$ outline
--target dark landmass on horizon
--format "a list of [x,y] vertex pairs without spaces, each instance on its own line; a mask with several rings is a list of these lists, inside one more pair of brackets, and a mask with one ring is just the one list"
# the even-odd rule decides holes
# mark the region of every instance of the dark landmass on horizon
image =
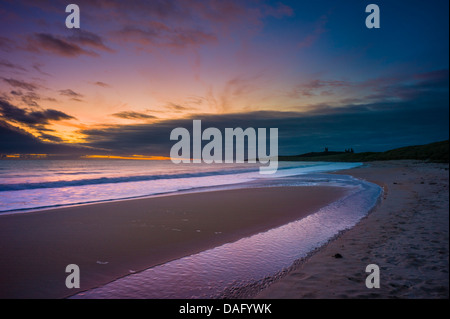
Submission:
[[316,161],[339,162],[364,162],[390,160],[420,160],[434,162],[449,162],[449,140],[437,142],[428,144],[403,147],[390,150],[383,152],[363,152],[359,153],[334,151],[314,152],[290,156],[279,156],[278,161]]
[[[422,145],[407,146],[382,152],[363,152],[357,153],[350,149],[343,151],[334,151],[312,152],[296,155],[282,156],[278,156],[278,161],[313,161],[336,162],[364,162],[390,160],[419,160],[440,163],[448,163],[450,150],[449,145],[449,140],[437,142]],[[84,156],[75,155],[53,154],[22,154],[18,157],[9,157],[5,154],[0,154],[0,160],[16,160],[20,159],[24,160],[31,159],[79,159]]]

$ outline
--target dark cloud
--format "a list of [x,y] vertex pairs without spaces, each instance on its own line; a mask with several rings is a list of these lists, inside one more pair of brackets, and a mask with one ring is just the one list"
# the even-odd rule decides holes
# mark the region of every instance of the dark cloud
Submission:
[[4,78],[3,79],[4,81],[10,85],[14,87],[21,88],[30,91],[32,91],[38,88],[38,86],[34,84],[29,83],[24,81],[8,78],[10,79]]
[[373,80],[366,84],[362,84],[362,86],[371,86],[373,92],[374,93],[366,97],[370,99],[387,100],[395,98],[401,100],[412,100],[428,98],[428,96],[437,93],[448,92],[449,84],[449,72],[448,68],[443,70],[438,70],[430,72],[415,74],[402,81],[386,78]]
[[106,46],[102,38],[98,35],[91,32],[80,29],[76,29],[73,34],[66,38],[70,41],[78,44],[82,46],[87,46],[96,49],[98,49],[109,52],[116,52],[107,46]]
[[[11,125],[0,119],[0,153],[5,154],[28,154],[32,153],[39,154],[88,154],[98,152],[92,149],[76,146],[43,142],[29,133],[17,127]],[[58,138],[54,136],[46,134],[47,139],[58,142]]]
[[422,89],[431,90],[441,89],[448,90],[449,86],[449,69],[443,69],[439,70],[417,74],[413,77],[418,81],[418,84]]
[[111,150],[111,152],[127,154],[136,153],[168,156],[170,149],[174,142],[169,140],[170,132],[177,127],[183,127],[192,132],[192,119],[202,120],[202,128],[215,127],[224,132],[225,128],[246,127],[261,128],[279,128],[279,154],[291,155],[320,150],[326,145],[331,149],[340,150],[351,147],[358,151],[382,151],[392,148],[414,144],[423,144],[448,138],[448,108],[442,106],[428,109],[412,107],[409,112],[410,104],[384,106],[389,110],[373,111],[370,104],[352,111],[335,114],[310,115],[292,112],[257,112],[221,115],[196,115],[184,120],[170,120],[151,124],[110,126],[94,129],[84,130],[80,132],[87,135],[87,146]]
[[13,90],[9,93],[16,96],[22,96],[23,94],[24,93],[20,90],[14,91],[16,90]]
[[84,96],[70,89],[66,89],[64,90],[59,90],[59,93],[62,95],[70,97],[79,98],[83,97]]
[[152,115],[130,111],[122,111],[124,112],[115,113],[111,115],[113,116],[124,119],[141,120],[156,119],[156,117]]
[[[168,156],[174,142],[169,140],[170,133],[174,128],[183,127],[191,131],[193,118],[202,120],[202,128],[215,127],[224,132],[225,128],[279,128],[279,154],[292,155],[321,150],[326,146],[333,150],[342,150],[352,147],[358,152],[369,151],[382,151],[403,146],[428,143],[448,139],[449,115],[448,74],[441,72],[436,75],[411,85],[404,85],[396,90],[409,90],[415,94],[404,94],[404,99],[385,99],[380,102],[364,103],[360,100],[356,100],[349,104],[338,107],[327,105],[316,105],[308,112],[289,112],[267,111],[216,115],[206,114],[195,114],[186,119],[166,120],[150,124],[106,126],[79,131],[87,136],[85,145],[117,153],[130,154],[147,154]],[[391,94],[395,91],[395,87],[389,86]],[[318,83],[319,88],[325,83]]]
[[39,138],[53,142],[60,143],[62,142],[62,139],[59,137],[53,135],[42,133],[41,132]]
[[10,94],[18,98],[25,104],[28,106],[33,107],[39,107],[39,105],[37,101],[41,99],[41,97],[37,94],[35,92],[29,91],[25,93],[24,93],[20,90],[14,90],[10,91]]
[[[38,101],[45,100],[43,101],[57,102],[57,100],[53,98],[49,97],[43,97],[35,92],[33,91],[28,91],[24,93],[23,91],[19,90],[13,90],[11,91],[10,92],[10,96],[11,95],[18,99],[28,106],[33,107],[39,107],[39,105]],[[9,98],[4,98],[4,100],[12,100]]]
[[163,20],[172,19],[176,21],[190,20],[196,18],[196,20],[202,19],[217,23],[236,21],[236,19],[244,19],[249,20],[253,23],[260,23],[261,20],[268,17],[280,18],[293,15],[293,8],[279,2],[274,5],[266,1],[257,1],[251,2],[239,0],[215,1],[191,0],[193,1],[159,0],[148,1],[146,0],[137,0],[130,2],[126,2],[119,0],[100,1],[80,0],[76,3],[83,7],[97,9],[116,17],[119,21],[136,19],[140,20],[144,19],[148,21],[156,19]]
[[23,152],[30,153],[41,153],[40,151],[44,144],[36,138],[30,134],[19,128],[13,126],[1,120],[0,121],[0,153],[19,153]]
[[39,107],[39,105],[37,101],[38,101],[42,98],[39,95],[33,92],[28,92],[26,93],[21,95],[21,101],[27,105],[27,106],[34,107]]
[[8,102],[4,100],[0,99],[0,112],[4,120],[6,120],[31,126],[38,125],[44,125],[48,124],[52,121],[56,121],[74,119],[74,117],[60,111],[52,109],[38,110],[34,110],[22,109],[13,105]]
[[98,54],[93,51],[87,50],[72,42],[62,37],[46,33],[36,33],[27,38],[27,50],[35,52],[45,51],[66,57],[75,57],[81,55],[98,56]]
[[181,49],[194,47],[216,42],[221,34],[230,28],[247,29],[251,26],[261,27],[266,17],[280,18],[293,15],[293,10],[289,6],[279,3],[274,5],[265,1],[259,2],[250,2],[235,0],[205,2],[200,0],[188,1],[146,1],[140,0],[129,2],[114,1],[82,1],[78,4],[86,8],[92,8],[91,12],[95,15],[108,13],[116,21],[114,29],[110,29],[111,40],[116,41],[137,43],[142,46],[147,46],[163,48]]
[[86,141],[83,145],[100,149],[104,149],[114,153],[125,154],[148,154],[157,155],[168,154],[167,151],[171,129],[174,128],[172,122],[159,122],[161,123],[110,126],[87,129],[79,132],[86,136]]
[[[168,48],[176,50],[195,47],[216,42],[219,37],[232,29],[240,31],[263,27],[265,18],[279,19],[293,15],[293,9],[287,5],[278,2],[274,4],[267,0],[255,1],[229,0],[225,1],[211,1],[195,0],[191,1],[159,0],[149,1],[145,0],[123,1],[114,0],[104,1],[78,0],[77,5],[82,9],[83,21],[103,21],[107,16],[109,21],[102,23],[102,32],[110,41],[131,42],[140,45]],[[81,55],[98,56],[100,51],[109,52],[116,52],[107,43],[101,35],[85,28],[71,29],[68,35],[38,32],[28,36],[25,44],[20,47],[33,52],[48,52],[65,57],[76,57]],[[36,2],[31,0],[22,1],[19,5],[25,8],[30,7],[34,8],[38,7],[40,11],[52,14],[61,13],[61,9],[68,4],[62,0]],[[0,48],[8,49],[15,46],[13,41],[3,36],[0,40]]]
[[[317,108],[315,112],[289,112],[267,111],[218,115],[204,114],[197,114],[185,119],[159,121],[152,123],[101,126],[78,131],[86,136],[86,142],[80,145],[85,148],[72,149],[66,148],[67,153],[128,154],[143,154],[168,156],[174,142],[169,139],[171,131],[177,127],[183,127],[191,131],[193,118],[202,120],[202,128],[215,127],[223,132],[226,127],[279,128],[279,155],[292,155],[321,150],[326,146],[331,150],[341,150],[352,147],[358,152],[369,151],[380,151],[408,145],[421,144],[448,139],[449,111],[448,90],[441,90],[443,78],[432,92],[419,89],[429,87],[434,78],[416,85],[419,93],[411,100],[367,104],[349,105],[337,108],[324,105]],[[48,123],[34,112],[13,107],[5,101],[1,101],[0,108],[3,118],[22,123],[35,123],[33,127],[40,127],[41,136],[48,140],[59,141],[39,123]],[[36,152],[36,145],[43,145],[40,141],[23,132],[19,134],[5,129],[5,123],[0,129],[0,146],[5,148],[5,142],[12,149],[27,153]],[[127,112],[115,113],[127,118],[138,118],[146,114]],[[41,111],[48,118],[57,119],[70,116],[48,112]],[[6,141],[11,135],[11,140],[24,141],[21,149]],[[60,151],[66,146],[62,143]],[[26,148],[29,143],[30,148]]]
[[63,90],[59,90],[60,95],[68,97],[72,100],[80,102],[82,101],[83,95],[74,91],[70,89],[67,89]]

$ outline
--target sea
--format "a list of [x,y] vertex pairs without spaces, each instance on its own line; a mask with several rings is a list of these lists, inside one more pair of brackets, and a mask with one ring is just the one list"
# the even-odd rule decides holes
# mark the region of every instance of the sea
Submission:
[[75,294],[70,298],[148,298],[152,299],[239,298],[252,296],[249,292],[255,291],[287,273],[300,261],[344,231],[353,227],[375,207],[383,191],[378,185],[346,175],[338,174],[340,170],[358,167],[363,163],[303,162],[279,162],[277,173],[268,175],[259,174],[259,165],[246,163],[242,164],[175,164],[170,161],[82,159],[76,160],[0,160],[0,214],[11,214],[30,213],[51,208],[130,199],[184,193],[246,188],[290,186],[306,187],[321,186],[333,186],[346,188],[345,196],[310,215],[282,226],[204,251],[140,271],[130,270],[129,274],[104,285]]
[[225,186],[229,187],[249,181],[318,172],[332,171],[360,166],[360,163],[281,162],[276,174],[264,175],[259,173],[259,165],[249,163],[237,164],[201,164],[187,163],[175,164],[170,161],[139,160],[81,159],[79,160],[0,160],[0,213],[27,211],[48,208],[136,198],[169,193],[204,190],[208,187],[217,186]]

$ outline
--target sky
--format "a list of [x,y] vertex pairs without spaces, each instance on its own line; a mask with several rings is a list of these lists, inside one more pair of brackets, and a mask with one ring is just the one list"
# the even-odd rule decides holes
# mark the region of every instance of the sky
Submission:
[[[260,0],[164,1],[75,0],[70,2],[60,0],[21,1],[3,0],[0,6],[0,154],[90,154],[168,156],[173,142],[169,138],[171,130],[177,127],[192,128],[192,119],[201,119],[203,127],[279,128],[279,155],[291,155],[323,150],[327,146],[330,150],[383,151],[397,147],[429,143],[448,139],[449,115],[449,39],[448,0],[416,1],[363,1],[359,0],[277,1]],[[67,29],[65,7],[74,2],[80,7],[80,28]],[[366,28],[366,5],[376,3],[380,9],[380,29]]]

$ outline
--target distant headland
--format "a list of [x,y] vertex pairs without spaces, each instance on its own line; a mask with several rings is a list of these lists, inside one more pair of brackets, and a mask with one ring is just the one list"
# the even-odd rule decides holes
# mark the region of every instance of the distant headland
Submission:
[[357,153],[351,148],[344,151],[331,151],[326,147],[323,152],[312,152],[299,155],[285,156],[279,156],[278,161],[319,161],[342,162],[363,162],[389,160],[420,160],[434,162],[440,162],[449,163],[449,140],[445,141],[437,142],[424,145],[408,146],[394,149],[383,152],[365,152]]

